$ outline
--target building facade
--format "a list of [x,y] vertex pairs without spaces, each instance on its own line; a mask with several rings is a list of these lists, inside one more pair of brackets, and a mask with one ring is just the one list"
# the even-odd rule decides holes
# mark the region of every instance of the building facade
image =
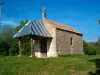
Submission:
[[[84,54],[83,49],[83,43],[82,34],[76,30],[71,27],[70,27],[66,25],[61,24],[47,19],[46,16],[46,9],[43,10],[42,19],[39,21],[33,21],[27,22],[29,23],[25,25],[20,31],[15,34],[14,38],[19,38],[20,36],[20,39],[23,35],[24,37],[28,36],[32,36],[30,37],[31,39],[31,56],[34,55],[37,57],[41,58],[50,57],[57,57],[58,55],[73,54]],[[21,48],[18,49],[20,49],[19,53],[21,50]],[[23,31],[27,31],[26,33]]]

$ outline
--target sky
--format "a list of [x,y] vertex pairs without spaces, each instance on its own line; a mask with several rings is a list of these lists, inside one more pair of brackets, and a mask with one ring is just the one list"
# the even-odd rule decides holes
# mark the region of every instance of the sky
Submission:
[[[55,21],[60,23],[63,24],[70,26],[74,28],[83,34],[83,39],[89,42],[93,42],[97,41],[98,38],[100,38],[100,25],[98,23],[98,19],[100,19],[100,0],[4,0],[5,3],[2,7],[2,19],[1,17],[2,21],[1,20],[2,24],[3,25],[10,25],[15,27],[19,25],[21,19],[22,20],[40,20],[42,17],[42,11],[44,7],[45,7],[47,11],[46,10],[47,15],[47,19]],[[3,0],[0,0],[1,3]]]

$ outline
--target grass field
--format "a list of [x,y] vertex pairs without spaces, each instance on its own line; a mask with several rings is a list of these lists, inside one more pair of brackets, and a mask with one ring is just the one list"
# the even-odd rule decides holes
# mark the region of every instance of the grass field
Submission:
[[0,56],[0,75],[93,75],[93,73],[97,73],[99,71],[100,65],[100,55],[94,56],[78,55],[67,55],[65,56],[60,56],[56,58],[47,58],[43,59],[37,58],[32,57],[32,58],[25,56],[20,57],[14,56]]

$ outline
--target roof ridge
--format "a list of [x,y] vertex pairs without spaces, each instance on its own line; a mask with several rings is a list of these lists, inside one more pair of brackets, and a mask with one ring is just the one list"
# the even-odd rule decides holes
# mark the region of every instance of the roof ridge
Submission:
[[79,32],[75,29],[70,26],[63,24],[55,22],[56,21],[49,20],[45,18],[46,19],[43,19],[41,20],[49,24],[53,27],[65,30],[69,30],[68,31],[80,34],[82,33]]
[[61,26],[65,26],[73,29],[72,27],[61,23],[56,22],[52,20],[48,20],[51,21]]

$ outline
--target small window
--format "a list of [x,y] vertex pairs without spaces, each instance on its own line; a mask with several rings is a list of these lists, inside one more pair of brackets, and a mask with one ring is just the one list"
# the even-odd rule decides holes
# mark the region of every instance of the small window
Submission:
[[73,38],[71,36],[71,45],[73,45]]

